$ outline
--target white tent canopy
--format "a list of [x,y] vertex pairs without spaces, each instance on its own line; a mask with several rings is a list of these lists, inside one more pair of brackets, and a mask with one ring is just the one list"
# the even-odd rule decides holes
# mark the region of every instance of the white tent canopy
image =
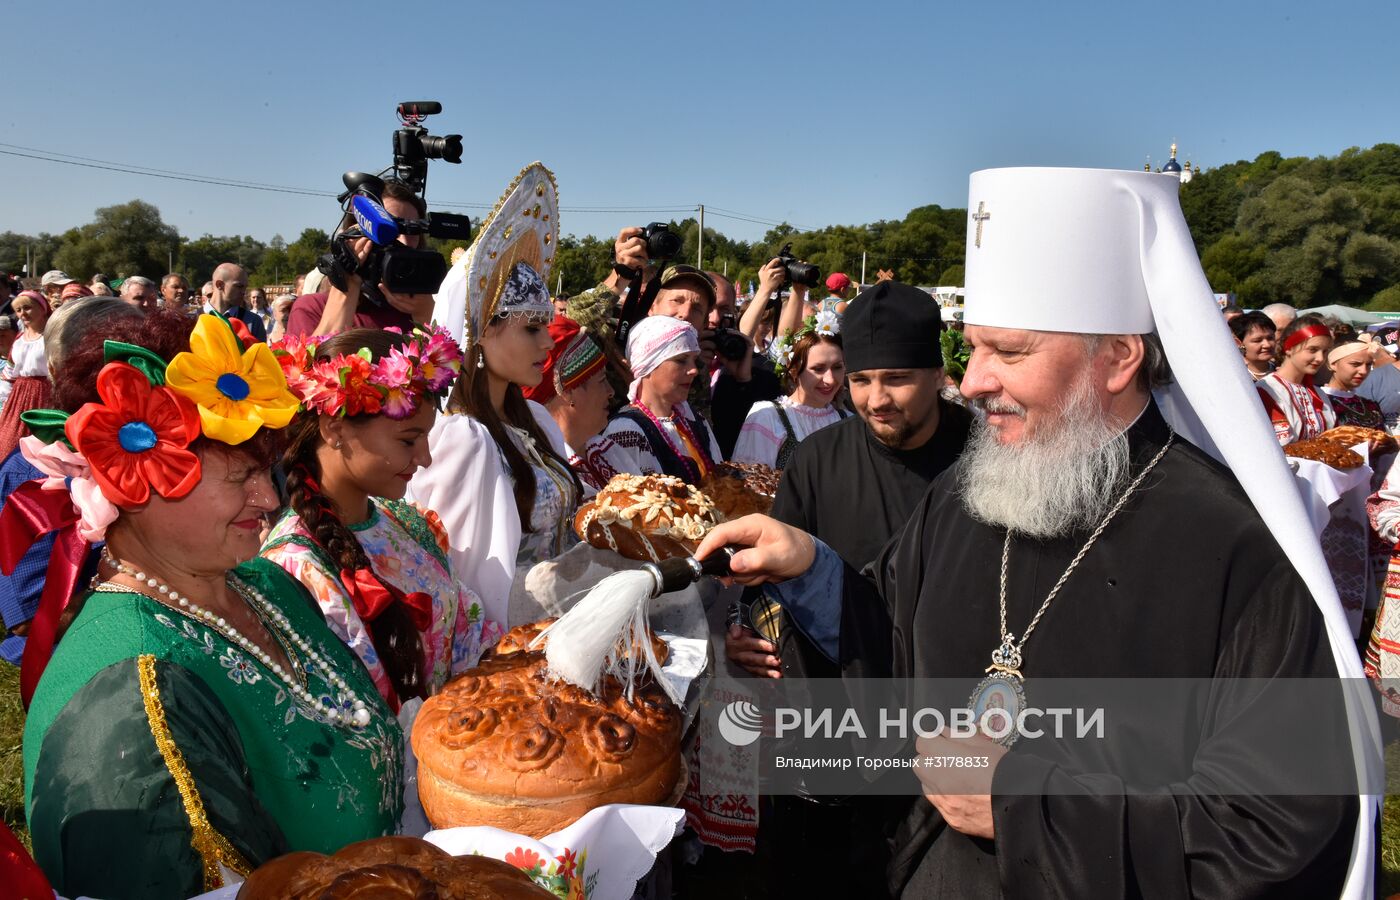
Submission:
[[1374,313],[1347,306],[1336,304],[1300,310],[1298,314],[1317,314],[1326,317],[1333,317],[1343,322],[1354,325],[1369,325],[1400,318],[1400,313]]

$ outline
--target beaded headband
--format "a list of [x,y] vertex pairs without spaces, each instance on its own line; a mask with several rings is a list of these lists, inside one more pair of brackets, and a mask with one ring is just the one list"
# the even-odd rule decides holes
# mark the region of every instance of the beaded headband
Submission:
[[550,321],[549,330],[554,342],[544,366],[544,376],[539,385],[524,389],[525,398],[544,404],[554,398],[579,387],[596,373],[604,368],[606,360],[599,345],[571,319],[561,315]]
[[368,348],[330,358],[316,358],[316,348],[330,336],[289,338],[274,345],[272,352],[282,369],[291,392],[300,399],[303,409],[328,416],[384,415],[396,421],[412,417],[427,397],[435,405],[446,397],[461,370],[462,351],[446,330],[437,326],[418,327],[403,345],[375,362]]

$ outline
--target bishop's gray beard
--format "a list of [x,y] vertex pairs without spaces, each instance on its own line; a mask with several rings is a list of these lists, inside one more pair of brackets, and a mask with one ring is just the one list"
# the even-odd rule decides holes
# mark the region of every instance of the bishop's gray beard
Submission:
[[[975,417],[968,443],[958,463],[957,481],[965,508],[976,520],[1032,538],[1048,539],[1097,528],[1125,489],[1131,469],[1127,432],[1109,420],[1093,394],[1086,372],[1071,392],[1050,430],[1043,429],[1016,445],[999,445],[992,427]],[[1016,408],[990,403],[992,411],[1012,411]]]

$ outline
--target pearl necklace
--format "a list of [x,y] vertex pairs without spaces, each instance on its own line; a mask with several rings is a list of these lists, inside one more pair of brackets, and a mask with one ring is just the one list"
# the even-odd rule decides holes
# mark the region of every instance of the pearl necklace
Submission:
[[154,589],[182,612],[212,628],[257,659],[286,685],[292,695],[332,725],[360,730],[370,723],[370,713],[365,703],[348,684],[314,648],[312,644],[295,631],[286,616],[255,589],[230,575],[228,582],[241,596],[253,602],[254,611],[266,622],[270,619],[299,651],[322,670],[333,687],[351,700],[351,712],[345,713],[316,697],[294,677],[294,673],[283,667],[224,618],[204,609],[159,580],[117,559],[104,547],[101,558],[112,568]]

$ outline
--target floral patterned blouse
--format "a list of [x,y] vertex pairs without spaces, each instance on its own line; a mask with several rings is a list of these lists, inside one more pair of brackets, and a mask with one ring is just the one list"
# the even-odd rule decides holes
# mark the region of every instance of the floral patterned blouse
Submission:
[[[368,521],[350,526],[369,559],[375,574],[405,593],[424,592],[432,598],[432,624],[424,636],[429,695],[436,692],[450,677],[475,665],[484,649],[496,643],[503,630],[499,623],[485,619],[480,598],[453,578],[447,555],[447,536],[436,516],[407,503],[374,498]],[[369,634],[339,576],[340,569],[316,543],[295,513],[288,509],[270,533],[261,555],[279,565],[305,586],[320,605],[329,626],[363,661],[381,695],[393,705],[394,692]]]

